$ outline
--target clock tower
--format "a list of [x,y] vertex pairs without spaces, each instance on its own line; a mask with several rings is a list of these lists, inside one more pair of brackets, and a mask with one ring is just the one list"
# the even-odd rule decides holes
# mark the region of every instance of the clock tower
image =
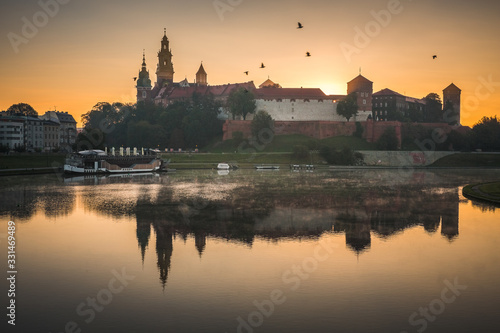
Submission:
[[157,69],[156,73],[157,77],[157,85],[161,87],[161,86],[168,85],[173,83],[173,77],[174,73],[172,59],[172,55],[171,50],[169,47],[169,41],[166,35],[166,29],[165,29],[163,38],[161,42],[161,48],[158,54],[158,60],[159,60]]

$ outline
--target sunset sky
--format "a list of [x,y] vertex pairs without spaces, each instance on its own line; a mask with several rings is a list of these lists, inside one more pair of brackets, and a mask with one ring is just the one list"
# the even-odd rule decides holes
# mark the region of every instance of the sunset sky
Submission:
[[[41,114],[54,109],[71,112],[77,121],[98,102],[134,102],[136,93],[133,78],[138,75],[144,48],[148,67],[154,84],[158,50],[165,27],[172,50],[176,82],[186,78],[192,83],[202,60],[211,85],[252,81],[258,86],[269,77],[284,87],[320,87],[326,94],[346,94],[346,83],[358,75],[360,68],[364,76],[374,82],[374,92],[387,88],[409,96],[421,98],[431,92],[440,94],[452,82],[462,89],[462,124],[471,126],[484,116],[500,115],[500,2],[493,0],[464,1],[446,0],[194,0],[163,1],[153,0],[18,0],[1,3],[0,20],[0,110],[6,110],[10,105],[22,102],[30,104]],[[49,15],[43,13],[42,3],[47,3]],[[302,30],[296,28],[299,21],[305,26]],[[258,69],[263,61],[266,69]],[[308,59],[305,52],[313,55]]]

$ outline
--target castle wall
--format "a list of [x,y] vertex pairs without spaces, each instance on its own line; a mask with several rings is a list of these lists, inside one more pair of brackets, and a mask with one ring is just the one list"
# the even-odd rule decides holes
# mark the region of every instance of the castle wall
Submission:
[[[274,129],[276,135],[284,135],[299,134],[318,139],[322,139],[339,136],[352,136],[356,130],[356,123],[353,121],[349,122],[341,121],[274,121]],[[360,123],[363,127],[363,138],[370,142],[376,142],[388,127],[394,127],[400,143],[401,141],[401,122],[381,122],[365,121]],[[251,120],[244,121],[240,120],[227,120],[223,127],[224,136],[223,140],[232,139],[234,132],[242,132],[245,138],[251,137]]]
[[337,107],[337,102],[332,100],[324,100],[312,99],[308,102],[306,102],[302,99],[297,99],[296,101],[292,101],[289,99],[282,99],[280,102],[275,99],[269,100],[258,99],[256,102],[256,111],[264,110],[274,119],[280,121],[341,121],[346,119],[340,116],[336,113]]

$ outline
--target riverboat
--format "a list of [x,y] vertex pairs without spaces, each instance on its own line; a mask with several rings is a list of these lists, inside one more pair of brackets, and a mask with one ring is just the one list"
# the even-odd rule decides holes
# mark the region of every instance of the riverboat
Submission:
[[90,174],[137,173],[161,171],[164,167],[164,162],[154,154],[155,155],[141,155],[119,156],[109,155],[105,152],[101,150],[87,150],[68,155],[65,161],[64,168],[64,173],[79,174]]

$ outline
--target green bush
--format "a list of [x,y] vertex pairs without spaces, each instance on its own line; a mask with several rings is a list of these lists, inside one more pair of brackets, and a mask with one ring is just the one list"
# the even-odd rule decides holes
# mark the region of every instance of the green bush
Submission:
[[363,165],[364,161],[364,157],[361,153],[352,151],[350,148],[346,147],[339,151],[327,146],[320,147],[320,155],[328,164],[333,165],[343,165],[350,166],[359,165]]
[[293,149],[293,155],[295,158],[302,159],[309,157],[309,149],[307,146],[301,145],[295,145]]
[[399,146],[399,140],[393,127],[388,127],[377,141],[376,143],[377,147],[377,149],[382,150],[392,151],[393,150],[398,150]]
[[235,131],[234,133],[233,131],[232,137],[234,144],[235,147],[237,147],[244,141],[244,137],[243,132],[239,131]]

